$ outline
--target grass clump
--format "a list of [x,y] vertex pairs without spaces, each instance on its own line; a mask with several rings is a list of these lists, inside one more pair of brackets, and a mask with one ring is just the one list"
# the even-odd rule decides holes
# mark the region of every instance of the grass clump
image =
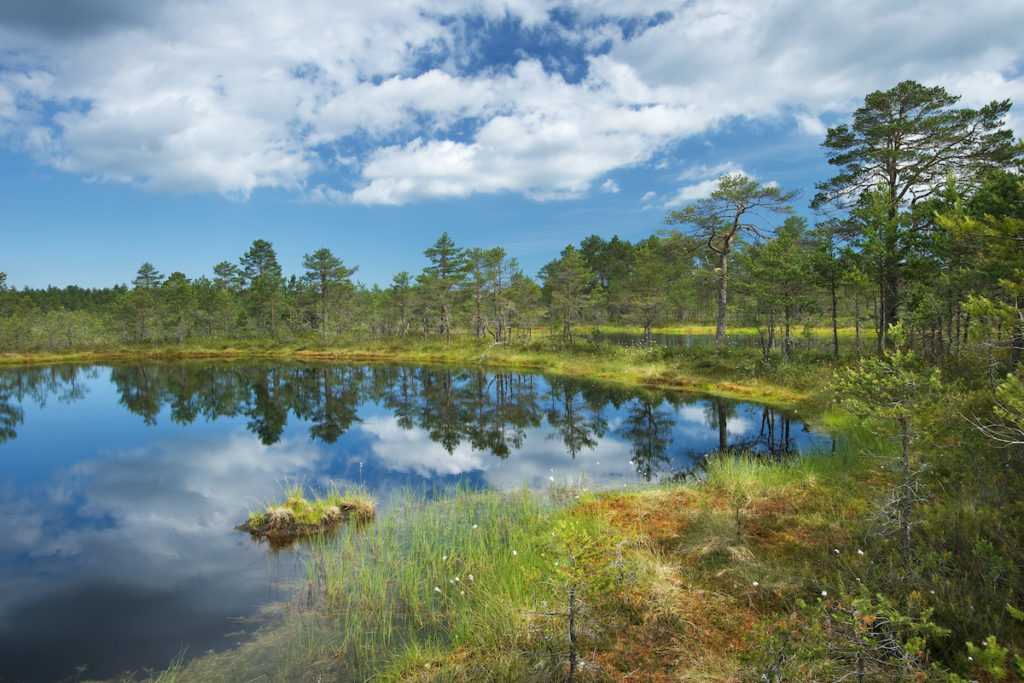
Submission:
[[258,541],[266,541],[275,549],[287,548],[298,539],[309,537],[335,530],[342,522],[352,519],[363,522],[373,519],[375,515],[375,501],[363,488],[348,489],[343,495],[338,488],[333,488],[324,495],[307,498],[301,485],[292,485],[286,489],[284,502],[268,504],[262,511],[250,513],[249,519],[235,528],[249,533]]

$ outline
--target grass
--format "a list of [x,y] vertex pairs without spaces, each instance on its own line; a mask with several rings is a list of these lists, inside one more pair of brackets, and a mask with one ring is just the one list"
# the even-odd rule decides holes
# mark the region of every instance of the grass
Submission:
[[[838,558],[853,557],[859,540],[849,538],[850,520],[864,511],[865,474],[855,455],[817,456],[779,463],[732,455],[710,460],[702,482],[601,493],[586,491],[581,484],[553,486],[547,493],[456,490],[433,500],[406,492],[399,503],[366,527],[342,526],[332,536],[318,537],[307,547],[307,576],[292,609],[276,614],[273,623],[237,649],[194,659],[176,672],[176,681],[293,680],[559,680],[567,675],[570,650],[578,655],[577,680],[736,680],[736,672],[756,669],[763,658],[759,637],[790,618],[794,602],[830,589]],[[575,621],[575,648],[569,638],[569,612]],[[737,527],[737,505],[743,520]]]
[[285,501],[269,503],[259,512],[250,512],[249,519],[235,529],[249,532],[255,539],[268,542],[274,550],[290,546],[296,540],[334,530],[339,524],[350,519],[362,522],[372,520],[375,514],[375,501],[363,487],[351,487],[343,493],[334,487],[324,495],[307,498],[302,485],[292,485],[286,488]]

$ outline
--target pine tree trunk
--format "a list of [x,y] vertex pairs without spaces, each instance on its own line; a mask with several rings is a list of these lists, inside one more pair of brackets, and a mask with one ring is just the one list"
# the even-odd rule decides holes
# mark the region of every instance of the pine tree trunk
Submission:
[[833,358],[838,361],[839,355],[839,346],[837,322],[837,288],[834,279],[831,283],[831,313],[833,333]]
[[727,272],[728,264],[728,247],[726,246],[720,253],[718,304],[716,331],[715,341],[716,345],[723,345],[725,342],[726,318],[728,291],[728,276]]

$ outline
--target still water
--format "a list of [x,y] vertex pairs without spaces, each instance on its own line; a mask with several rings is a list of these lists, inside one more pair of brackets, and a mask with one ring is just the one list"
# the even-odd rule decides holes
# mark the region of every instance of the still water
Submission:
[[826,442],[791,415],[747,403],[648,392],[537,375],[382,366],[192,364],[0,369],[0,516],[6,524],[0,555],[0,680],[50,681],[73,677],[83,664],[86,678],[111,677],[128,670],[161,669],[186,645],[192,656],[233,646],[260,605],[288,598],[284,586],[303,569],[294,553],[274,554],[233,529],[254,508],[279,496],[285,483],[302,483],[314,488],[361,483],[384,503],[401,489],[438,490],[462,481],[476,487],[539,488],[585,476],[588,486],[612,487],[692,473],[707,451],[746,448],[774,457]]

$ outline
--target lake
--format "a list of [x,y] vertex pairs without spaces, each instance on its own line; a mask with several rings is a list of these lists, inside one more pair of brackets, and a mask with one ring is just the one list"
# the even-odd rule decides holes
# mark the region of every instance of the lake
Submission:
[[76,667],[85,666],[85,678],[111,677],[128,670],[161,669],[186,645],[190,655],[232,647],[252,624],[238,620],[255,615],[261,605],[288,598],[288,583],[304,571],[300,553],[272,551],[232,528],[295,482],[323,491],[330,485],[364,485],[384,505],[403,489],[434,491],[463,482],[475,488],[542,488],[584,477],[588,487],[616,487],[695,473],[705,453],[718,449],[749,449],[774,458],[812,446],[828,447],[829,439],[809,432],[795,415],[748,403],[661,393],[540,375],[405,367],[210,362],[0,369],[0,511],[9,528],[0,552],[0,680],[51,681],[76,676]]

